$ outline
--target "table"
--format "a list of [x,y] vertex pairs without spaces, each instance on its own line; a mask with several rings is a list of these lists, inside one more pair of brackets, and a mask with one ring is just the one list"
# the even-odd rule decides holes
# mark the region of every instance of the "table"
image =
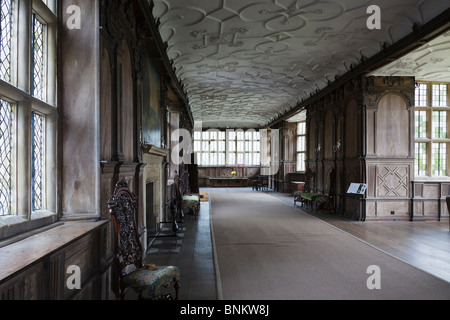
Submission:
[[248,179],[246,178],[209,178],[210,183],[210,187],[247,187],[248,185]]

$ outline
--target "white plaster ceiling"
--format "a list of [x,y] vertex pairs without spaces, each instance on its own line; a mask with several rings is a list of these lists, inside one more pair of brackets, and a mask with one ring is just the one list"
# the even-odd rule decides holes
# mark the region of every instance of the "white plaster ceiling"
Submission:
[[432,41],[431,42],[382,68],[374,72],[372,75],[379,76],[412,76],[416,77],[416,80],[429,81],[435,81],[450,82],[450,31]]
[[307,114],[306,110],[304,110],[299,112],[287,119],[285,120],[288,122],[302,122],[307,120]]
[[[204,127],[263,127],[293,108],[300,102],[350,70],[351,66],[359,64],[362,57],[369,58],[381,50],[384,43],[390,45],[410,34],[415,23],[422,26],[450,6],[450,0],[258,0],[154,0],[154,16],[160,23],[160,31],[163,41],[168,44],[168,55],[176,69],[176,74],[184,87],[195,121],[202,121]],[[381,8],[382,30],[368,30],[367,25],[369,5],[377,5]],[[438,59],[442,56],[429,56]]]

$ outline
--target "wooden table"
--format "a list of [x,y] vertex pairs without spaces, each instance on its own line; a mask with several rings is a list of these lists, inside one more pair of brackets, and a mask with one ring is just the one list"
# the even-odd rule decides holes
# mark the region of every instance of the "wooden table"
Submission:
[[248,185],[248,179],[246,178],[209,178],[210,183],[210,187],[247,187]]

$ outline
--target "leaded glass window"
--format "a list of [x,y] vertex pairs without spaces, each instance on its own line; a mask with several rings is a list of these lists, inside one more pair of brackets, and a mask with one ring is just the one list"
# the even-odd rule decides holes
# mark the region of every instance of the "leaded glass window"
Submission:
[[3,100],[0,100],[0,216],[11,215],[11,156],[12,126],[12,113],[11,104]]
[[425,176],[427,173],[427,143],[416,143],[415,146],[415,169],[416,175],[421,176]]
[[446,107],[447,105],[447,85],[442,84],[432,85],[432,101],[433,107]]
[[33,211],[39,210],[43,209],[44,181],[44,117],[37,113],[33,111],[32,120],[33,151],[32,154],[32,205]]
[[0,79],[11,83],[11,64],[12,24],[12,0],[0,0]]
[[297,124],[297,170],[298,172],[302,172],[306,171],[306,162],[305,164],[306,156],[306,122],[301,122]]
[[418,138],[426,138],[427,136],[427,112],[425,111],[416,111],[415,114],[415,137]]
[[434,111],[433,114],[433,137],[434,139],[447,138],[447,112],[445,111]]
[[40,18],[35,14],[33,14],[33,39],[32,37],[33,47],[32,45],[33,53],[32,55],[33,59],[33,68],[32,72],[33,76],[33,96],[41,100],[44,100],[45,86],[45,24],[41,22]]
[[[0,0],[0,149],[0,241],[5,237],[13,237],[27,230],[53,222],[57,209],[57,200],[56,177],[47,174],[55,168],[58,159],[55,152],[57,144],[56,134],[57,128],[54,120],[57,116],[57,45],[58,27],[57,0]],[[35,223],[33,219],[40,219],[39,225]],[[8,230],[4,229],[7,224]]]
[[197,161],[200,166],[234,166],[238,165],[255,166],[260,166],[261,162],[260,153],[260,133],[255,130],[250,130],[246,131],[242,130],[230,131],[227,132],[218,130],[209,130],[207,131],[194,133],[194,151],[197,155]]
[[446,165],[447,167],[447,144],[445,143],[433,143],[432,150],[432,162],[433,160],[432,167],[433,175],[436,176],[445,176],[447,172]]
[[417,85],[415,95],[415,103],[416,107],[426,107],[428,104],[428,85],[424,83],[422,83]]
[[449,110],[448,101],[448,84],[444,83],[421,82],[416,85],[415,98],[415,172],[416,176],[434,176],[438,177],[447,176],[447,153],[450,140],[448,136],[448,129],[449,123],[448,114]]

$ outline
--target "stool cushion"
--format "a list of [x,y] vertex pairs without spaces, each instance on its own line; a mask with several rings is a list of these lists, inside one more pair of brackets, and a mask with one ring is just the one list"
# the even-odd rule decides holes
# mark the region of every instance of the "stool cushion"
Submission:
[[163,293],[163,290],[166,290],[175,278],[180,280],[180,269],[175,266],[168,266],[160,267],[156,266],[155,269],[151,270],[146,268],[141,268],[124,277],[123,281],[125,285],[139,291],[143,288],[145,293],[152,297],[157,297]]

